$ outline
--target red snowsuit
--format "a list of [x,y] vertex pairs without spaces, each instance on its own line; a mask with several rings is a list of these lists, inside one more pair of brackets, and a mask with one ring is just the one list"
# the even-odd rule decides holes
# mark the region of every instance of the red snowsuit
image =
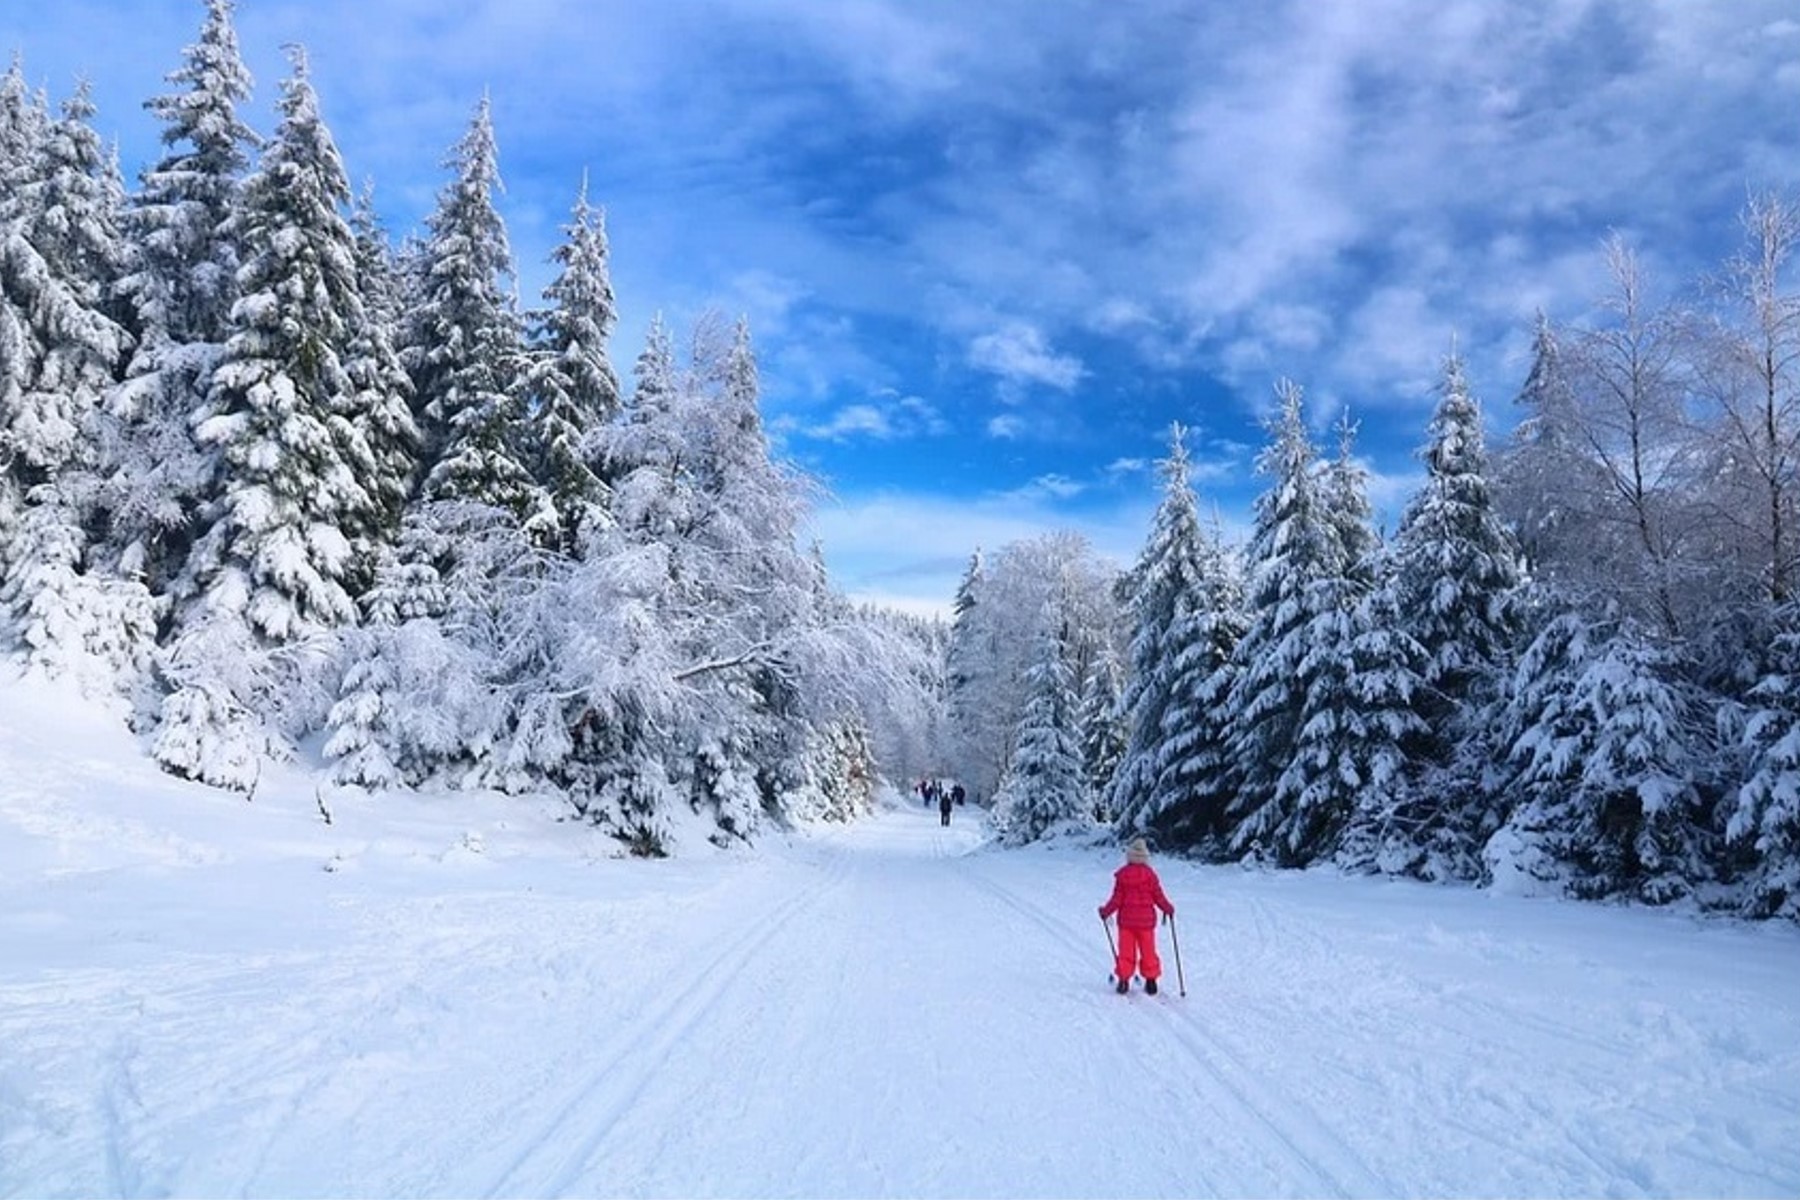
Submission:
[[1155,932],[1157,911],[1172,916],[1175,909],[1162,890],[1157,873],[1146,863],[1128,863],[1116,872],[1112,895],[1099,911],[1103,919],[1118,913],[1119,935],[1115,976],[1121,981],[1130,979],[1134,972],[1148,981],[1160,978],[1161,965],[1156,946]]

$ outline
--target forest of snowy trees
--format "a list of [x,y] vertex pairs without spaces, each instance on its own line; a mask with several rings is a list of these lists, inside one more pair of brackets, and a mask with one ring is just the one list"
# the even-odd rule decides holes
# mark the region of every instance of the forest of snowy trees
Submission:
[[709,818],[722,845],[774,819],[845,818],[867,806],[877,776],[911,771],[938,689],[941,628],[849,605],[796,540],[808,498],[807,482],[771,459],[759,412],[758,374],[748,328],[703,318],[684,353],[658,321],[624,387],[608,356],[615,315],[603,223],[581,187],[539,308],[521,310],[502,217],[495,136],[485,100],[447,161],[448,178],[422,237],[391,248],[366,195],[354,197],[298,48],[267,139],[239,118],[251,90],[226,0],[208,0],[202,32],[148,108],[162,123],[163,155],[130,192],[96,133],[85,88],[53,110],[15,62],[0,82],[0,597],[6,637],[27,668],[123,698],[161,766],[185,777],[253,792],[262,763],[313,742],[343,785],[551,789],[639,853],[663,853],[680,806]]
[[[1540,317],[1515,433],[1490,458],[1480,409],[1454,355],[1446,363],[1421,451],[1425,479],[1388,537],[1377,529],[1347,420],[1329,457],[1312,441],[1300,387],[1283,381],[1258,471],[1266,479],[1247,546],[1231,547],[1201,517],[1179,426],[1162,465],[1163,496],[1139,561],[1111,589],[1083,545],[1050,539],[972,561],[958,594],[945,678],[957,773],[997,789],[996,819],[1015,841],[1061,824],[1100,821],[1206,859],[1348,869],[1566,894],[1800,918],[1800,292],[1782,290],[1800,242],[1800,207],[1759,196],[1743,212],[1744,248],[1688,307],[1651,307],[1639,258],[1621,241],[1607,244],[1611,289],[1599,319],[1565,328]],[[1016,630],[1017,613],[1037,614],[1032,630]]]
[[450,155],[436,207],[419,236],[391,246],[367,193],[354,195],[297,48],[266,139],[239,117],[251,90],[225,0],[207,0],[201,33],[147,107],[162,123],[163,156],[130,189],[97,134],[85,88],[53,108],[15,62],[0,82],[0,634],[26,668],[120,698],[159,764],[181,776],[253,793],[262,763],[310,748],[343,786],[550,790],[639,854],[668,850],[677,814],[700,814],[721,845],[789,820],[848,818],[867,805],[874,781],[931,772],[960,778],[1014,844],[1067,828],[1152,836],[1161,847],[1215,860],[1346,869],[1800,919],[1800,379],[1800,293],[1789,291],[1800,211],[1777,197],[1746,206],[1743,248],[1686,306],[1655,304],[1631,247],[1609,244],[1610,291],[1602,313],[1567,325],[1541,318],[1513,432],[1489,455],[1481,410],[1452,355],[1421,443],[1424,481],[1389,534],[1377,528],[1348,420],[1321,452],[1298,385],[1279,385],[1250,539],[1238,547],[1201,516],[1181,427],[1171,430],[1158,508],[1139,559],[1123,573],[1067,532],[973,556],[946,625],[850,605],[798,540],[809,482],[770,457],[749,329],[708,316],[682,340],[657,320],[625,381],[609,356],[615,313],[601,213],[579,187],[539,307],[522,308],[501,213],[496,139],[485,100]]

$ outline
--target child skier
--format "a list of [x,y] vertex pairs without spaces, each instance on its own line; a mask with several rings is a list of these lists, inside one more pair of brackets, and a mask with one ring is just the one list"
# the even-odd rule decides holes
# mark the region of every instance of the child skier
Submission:
[[1168,918],[1174,917],[1174,907],[1164,893],[1156,873],[1148,864],[1150,850],[1142,837],[1132,840],[1126,851],[1127,864],[1116,871],[1112,896],[1098,911],[1103,921],[1117,912],[1118,916],[1117,960],[1115,965],[1116,989],[1121,995],[1128,992],[1133,971],[1143,976],[1146,993],[1157,994],[1161,965],[1156,946],[1156,916],[1158,909]]

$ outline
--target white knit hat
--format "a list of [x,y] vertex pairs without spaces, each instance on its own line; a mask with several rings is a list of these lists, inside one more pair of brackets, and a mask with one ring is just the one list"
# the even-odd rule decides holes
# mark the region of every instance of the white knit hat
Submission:
[[1129,844],[1126,849],[1126,855],[1129,862],[1134,863],[1147,863],[1150,856],[1150,850],[1144,838],[1138,837]]

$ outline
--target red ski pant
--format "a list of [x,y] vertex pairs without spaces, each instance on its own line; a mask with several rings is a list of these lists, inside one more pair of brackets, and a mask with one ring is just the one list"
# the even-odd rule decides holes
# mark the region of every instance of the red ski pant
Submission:
[[1156,946],[1156,931],[1154,927],[1142,929],[1131,929],[1120,927],[1115,977],[1121,980],[1129,980],[1134,972],[1141,975],[1146,981],[1160,979],[1161,965]]

